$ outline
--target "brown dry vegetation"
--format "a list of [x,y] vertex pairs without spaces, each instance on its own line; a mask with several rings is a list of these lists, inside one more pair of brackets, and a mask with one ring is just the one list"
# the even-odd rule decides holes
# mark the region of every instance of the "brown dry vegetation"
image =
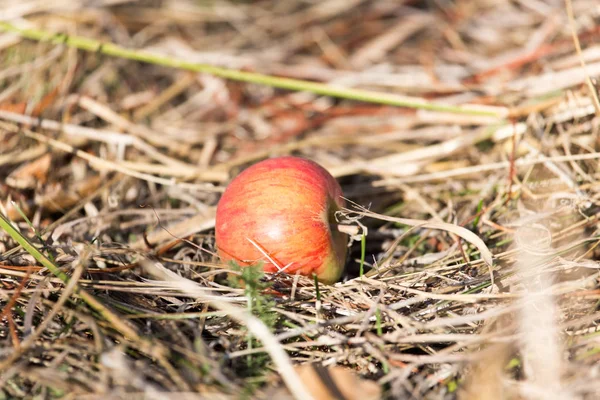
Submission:
[[[411,97],[413,103],[431,102],[488,111],[492,116],[396,107],[285,90],[105,55],[0,32],[0,209],[35,247],[20,246],[6,229],[0,231],[0,398],[303,398],[302,388],[320,386],[328,375],[320,368],[308,371],[290,367],[308,363],[328,367],[339,387],[364,400],[381,387],[383,398],[431,399],[598,398],[600,366],[596,327],[600,320],[598,256],[599,124],[595,77],[600,75],[600,3],[595,0],[572,0],[573,20],[568,19],[569,2],[549,0],[392,0],[132,1],[122,0],[74,1],[0,0],[0,20],[19,27],[85,37],[191,62]],[[247,165],[266,157],[285,154],[303,155],[321,163],[337,177],[352,203],[345,221],[367,229],[363,259],[360,237],[354,238],[344,282],[317,288],[309,278],[277,276],[251,281],[245,290],[230,286],[214,253],[214,208],[227,182]],[[34,257],[36,247],[52,264],[43,266]],[[576,30],[582,53],[577,54],[571,29]],[[469,239],[467,229],[479,237],[485,245]],[[492,266],[484,261],[487,250],[494,256]],[[255,317],[246,314],[251,298]]]

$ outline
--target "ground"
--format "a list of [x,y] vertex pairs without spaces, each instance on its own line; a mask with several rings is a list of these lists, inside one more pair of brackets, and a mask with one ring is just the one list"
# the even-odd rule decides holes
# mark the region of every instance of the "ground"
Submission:
[[[505,398],[597,398],[599,297],[598,160],[600,109],[596,79],[600,74],[600,7],[596,0],[510,0],[403,1],[383,0],[139,1],[117,0],[50,2],[29,0],[4,3],[0,27],[0,238],[0,398],[215,398],[306,398],[306,389],[318,398],[500,399]],[[349,202],[340,222],[356,228],[343,280],[330,287],[307,277],[262,274],[260,267],[240,270],[220,262],[214,250],[214,210],[227,183],[247,166],[264,158],[289,154],[311,158],[336,176]]]

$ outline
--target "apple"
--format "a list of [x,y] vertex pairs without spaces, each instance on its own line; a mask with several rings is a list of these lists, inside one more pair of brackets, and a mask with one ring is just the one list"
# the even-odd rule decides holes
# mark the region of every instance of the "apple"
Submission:
[[336,229],[335,213],[345,206],[341,187],[332,175],[317,163],[298,157],[286,156],[264,160],[246,169],[228,185],[217,206],[215,231],[217,251],[223,262],[235,261],[242,266],[252,265],[262,261],[266,272],[278,272],[311,276],[315,274],[321,283],[331,284],[339,280],[345,266],[348,236]]

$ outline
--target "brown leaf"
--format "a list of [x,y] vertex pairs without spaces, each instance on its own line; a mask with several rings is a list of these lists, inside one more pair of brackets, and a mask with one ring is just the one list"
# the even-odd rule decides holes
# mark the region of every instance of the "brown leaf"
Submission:
[[44,184],[47,179],[47,175],[51,164],[52,158],[51,153],[47,153],[42,156],[34,160],[24,164],[12,172],[6,179],[6,184],[12,187],[20,189],[34,189],[38,184]]
[[[23,221],[23,216],[22,218],[21,212],[30,217],[32,215],[32,211],[31,207],[30,202],[25,201],[19,202],[14,202],[9,199],[4,206],[6,212],[6,216],[12,221],[16,222],[17,221]],[[21,213],[17,208],[20,208]]]
[[[327,368],[317,364],[296,365],[295,369],[300,378],[315,400],[377,400],[381,398],[381,389],[379,385],[372,381],[362,379],[355,373],[351,370],[343,367],[337,366]],[[289,398],[287,392],[283,390],[277,390],[278,395],[270,398]]]
[[35,203],[51,211],[59,211],[67,209],[71,207],[89,195],[102,184],[102,177],[97,175],[88,177],[84,180],[78,182],[66,190],[60,185],[47,185],[45,193],[37,198]]
[[[51,91],[44,96],[34,107],[29,114],[32,116],[39,116],[44,110],[53,105],[59,92],[59,87],[56,87]],[[0,110],[8,111],[23,114],[27,111],[28,103],[26,102],[22,102],[18,103],[0,104]]]

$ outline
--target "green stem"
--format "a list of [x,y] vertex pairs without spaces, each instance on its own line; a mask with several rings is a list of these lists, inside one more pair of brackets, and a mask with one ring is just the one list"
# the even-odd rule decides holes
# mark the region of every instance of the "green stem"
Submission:
[[361,237],[361,254],[359,271],[359,275],[362,279],[364,272],[364,265],[366,254],[366,236],[363,232],[363,234]]
[[320,291],[319,287],[319,283],[318,278],[316,274],[313,274],[314,282],[316,293],[316,297],[317,301],[321,301]]
[[[51,272],[55,276],[63,281],[65,285],[69,283],[70,279],[64,272],[41,252],[18,230],[14,227],[7,217],[0,212],[0,228],[7,232],[10,237],[14,240],[27,252],[34,257],[37,261]],[[140,337],[134,329],[124,324],[121,320],[94,297],[78,286],[77,291],[81,299],[93,309],[98,312],[117,330],[130,340],[139,341]]]
[[337,87],[326,84],[296,79],[277,77],[256,73],[228,69],[211,65],[194,63],[171,57],[154,54],[144,51],[127,49],[111,43],[105,43],[89,38],[49,32],[41,30],[20,28],[6,22],[0,21],[0,30],[15,33],[25,38],[42,42],[65,45],[69,47],[111,56],[147,63],[208,74],[236,81],[246,82],[295,91],[306,91],[320,95],[386,105],[478,116],[502,117],[500,111],[478,109],[428,102],[422,99],[392,94],[366,90]]
[[[247,292],[248,305],[247,303],[248,314],[251,315],[253,314],[253,307],[252,296],[248,293]],[[252,345],[252,338],[253,338],[252,334],[249,330],[247,336],[247,344],[248,350],[252,350],[253,346]],[[252,353],[247,354],[247,364],[249,369],[251,370],[252,368]]]
[[46,268],[54,275],[60,279],[66,284],[69,282],[69,277],[63,272],[50,260],[33,245],[26,237],[21,234],[1,212],[0,214],[0,228],[7,232],[11,238],[21,245],[23,249],[33,256],[36,260]]

